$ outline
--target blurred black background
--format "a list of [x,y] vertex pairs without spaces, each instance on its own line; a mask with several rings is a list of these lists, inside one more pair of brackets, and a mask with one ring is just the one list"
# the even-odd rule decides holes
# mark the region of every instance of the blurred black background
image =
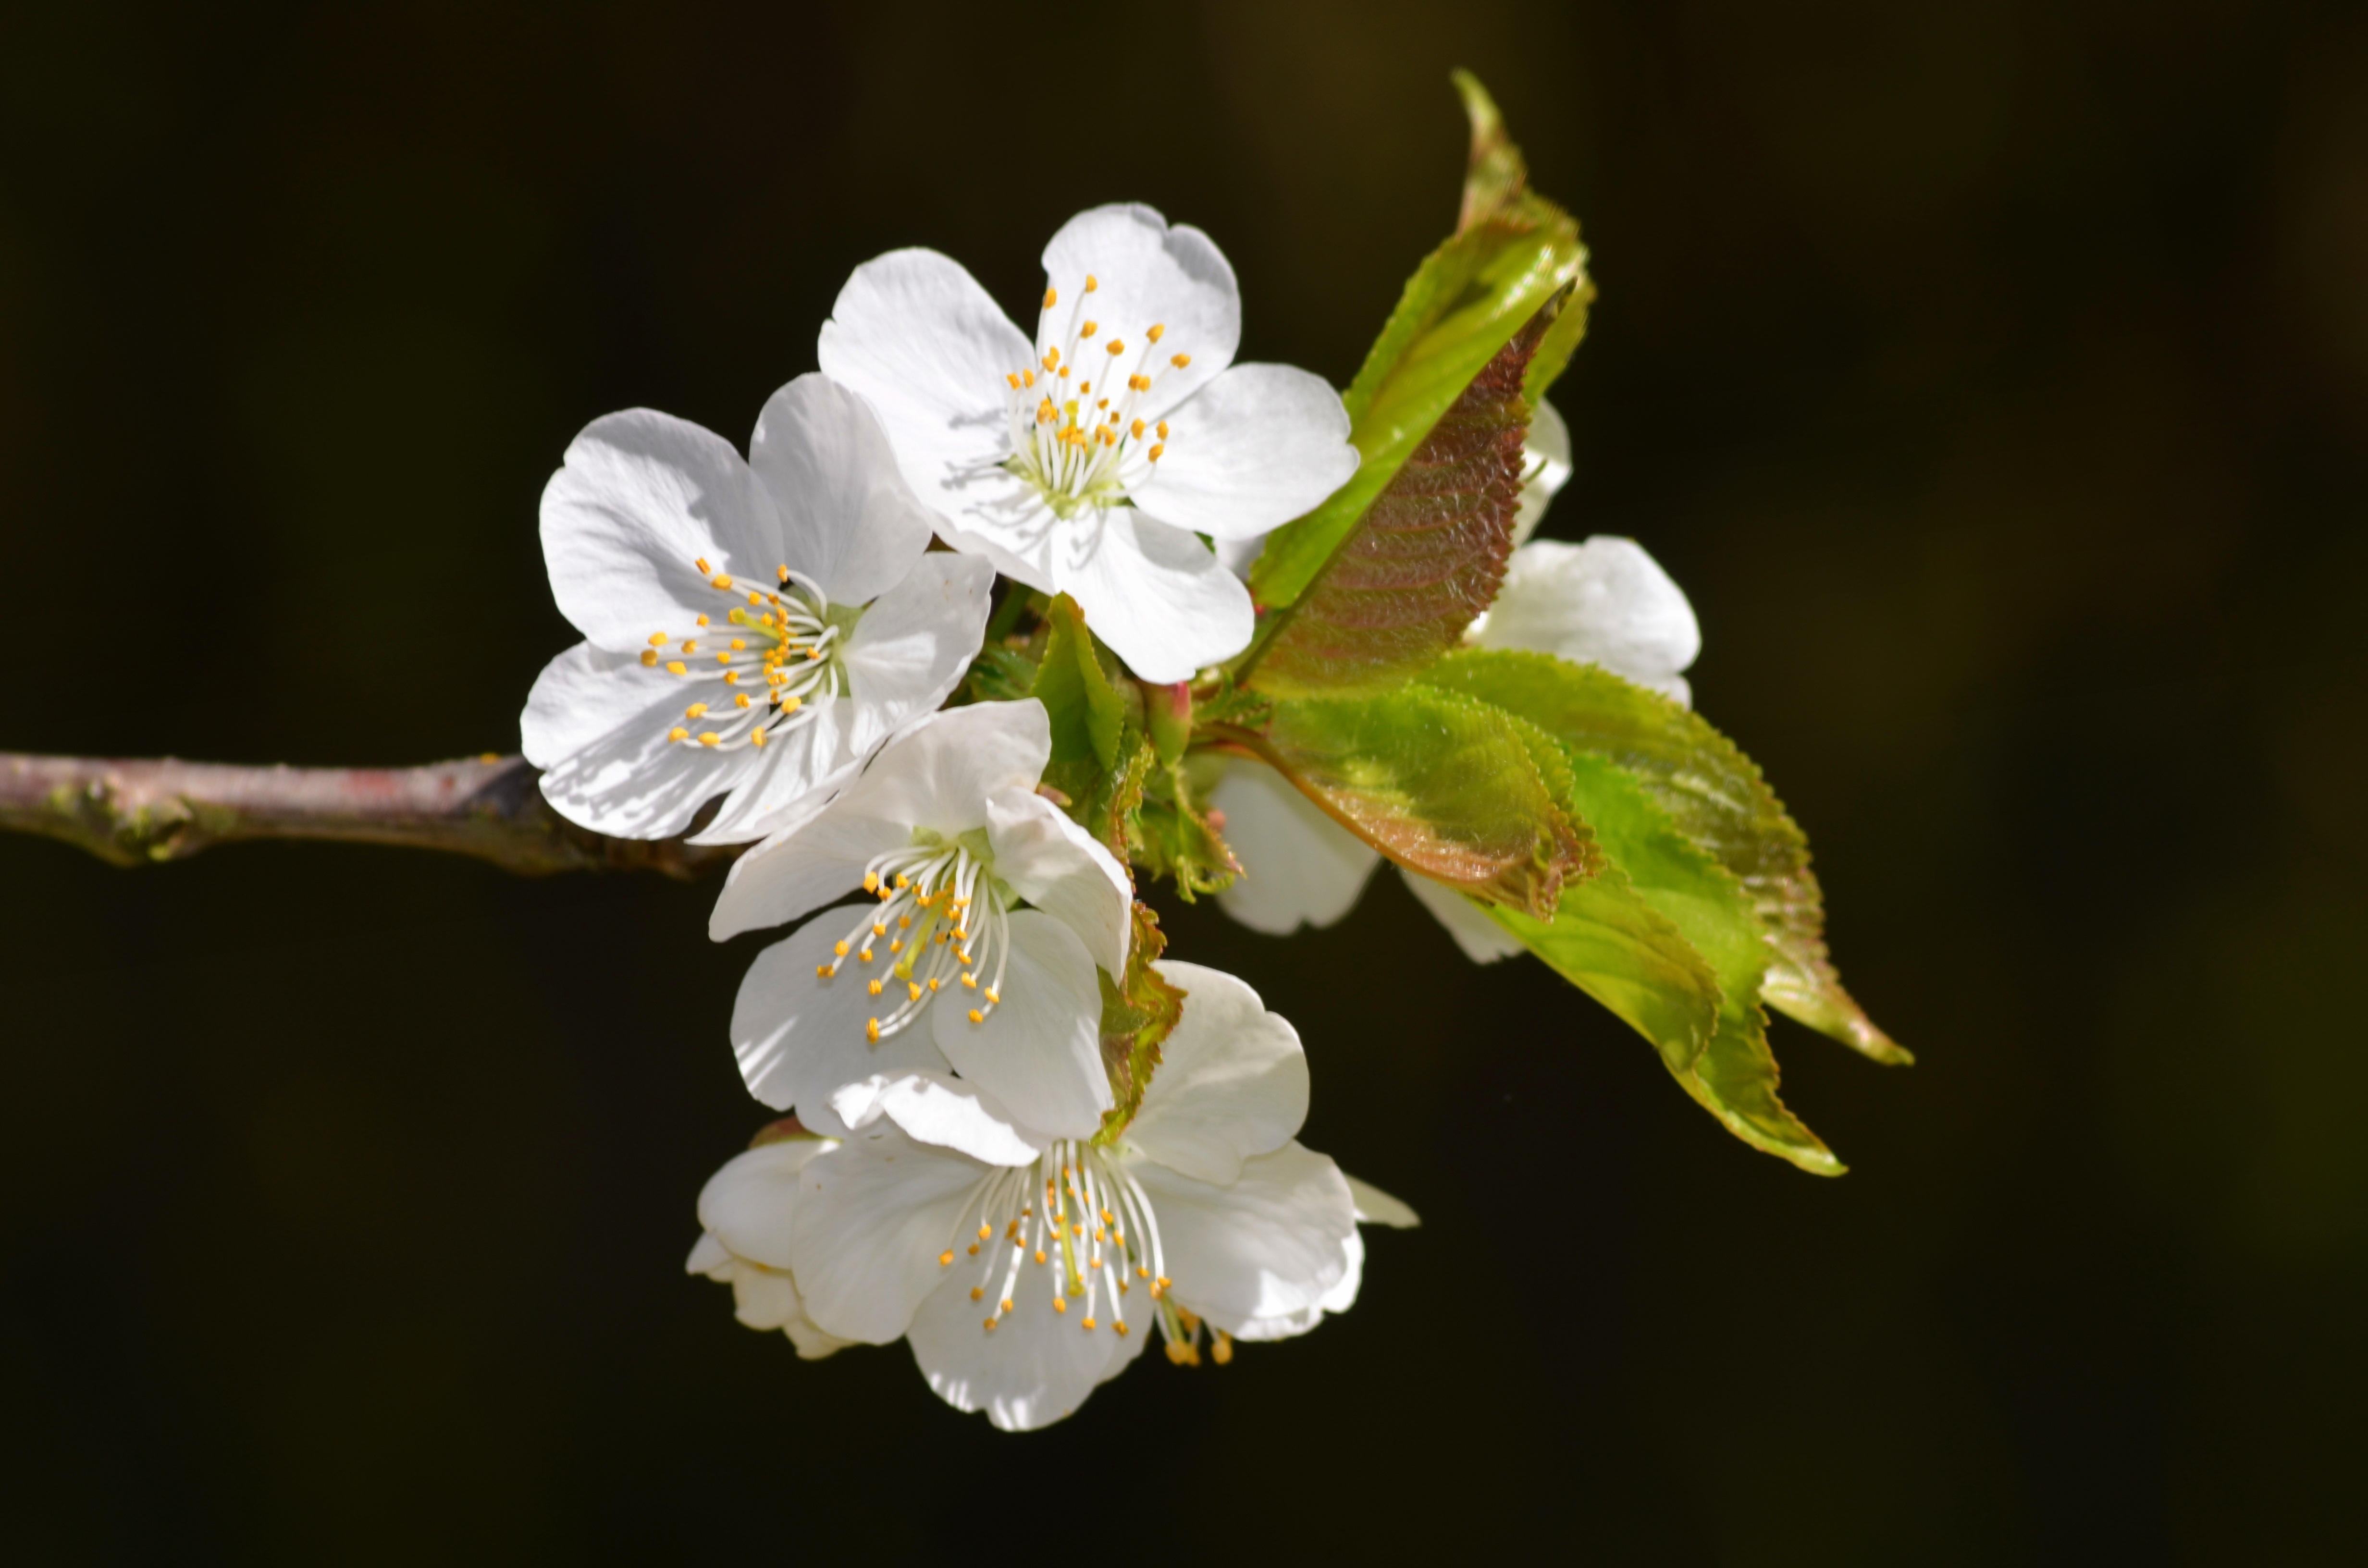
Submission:
[[931,244],[1022,302],[1043,240],[1076,209],[1137,198],[1211,231],[1244,279],[1247,354],[1349,379],[1406,272],[1453,222],[1465,133],[1446,71],[1467,63],[1494,88],[1543,187],[1582,217],[1602,299],[1561,390],[1579,460],[1546,531],[1632,533],[1690,590],[1707,631],[1697,702],[1765,765],[1817,845],[1844,976],[1921,1064],[1886,1071],[1780,1021],[1788,1098],[1855,1168],[1819,1182],[1726,1138],[1611,1018],[1529,964],[1474,970],[1388,878],[1342,927],[1278,943],[1171,905],[1175,953],[1238,971],[1301,1027],[1316,1071],[1309,1142],[1422,1210],[1424,1229],[1376,1238],[1364,1301],[1306,1339],[1190,1372],[1150,1358],[1052,1433],[1014,1439],[939,1406],[899,1347],[803,1366],[682,1267],[698,1187],[758,1125],[723,1040],[733,987],[757,942],[706,943],[710,884],[511,878],[463,860],[341,846],[252,846],[130,874],[42,840],[0,838],[0,1353],[9,1446],[0,1539],[18,1559],[565,1560],[859,1549],[897,1559],[1017,1551],[1209,1559],[1520,1550],[1604,1562],[2332,1562],[2368,1449],[2368,1074],[2359,999],[2368,673],[2368,19],[2355,8],[2253,4],[1217,4],[1124,12],[913,4],[857,9],[10,6],[0,36],[0,748],[381,765],[509,748],[533,673],[571,639],[541,575],[535,501],[573,431],[608,409],[656,405],[744,440],[768,392],[814,364],[814,334],[850,267],[893,245]]

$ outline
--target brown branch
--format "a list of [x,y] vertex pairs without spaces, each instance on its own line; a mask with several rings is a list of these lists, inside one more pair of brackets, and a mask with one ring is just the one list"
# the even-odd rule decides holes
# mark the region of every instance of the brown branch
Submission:
[[217,844],[271,839],[373,843],[460,853],[527,875],[575,870],[649,869],[680,880],[692,880],[728,865],[738,846],[699,846],[677,839],[649,842],[609,838],[570,824],[551,810],[537,786],[538,771],[518,756],[461,760],[401,769],[304,768],[189,763],[173,759],[91,759],[0,753],[0,828],[59,837],[120,867],[183,858]]

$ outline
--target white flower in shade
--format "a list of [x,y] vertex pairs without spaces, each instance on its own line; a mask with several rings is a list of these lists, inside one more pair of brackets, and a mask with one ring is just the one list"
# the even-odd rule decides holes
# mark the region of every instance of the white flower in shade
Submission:
[[980,648],[993,574],[984,562],[928,549],[935,519],[905,489],[876,419],[858,397],[813,374],[783,387],[765,405],[746,461],[727,441],[695,425],[647,410],[606,415],[578,436],[543,494],[541,533],[558,608],[586,637],[541,672],[522,717],[523,748],[553,807],[572,821],[611,836],[655,839],[681,832],[708,800],[727,797],[698,842],[737,842],[761,837],[809,796],[846,779],[889,737],[938,707]]
[[[835,1102],[854,1135],[803,1167],[791,1230],[791,1263],[813,1322],[839,1338],[882,1344],[905,1337],[934,1391],[961,1410],[985,1410],[997,1427],[1029,1430],[1059,1419],[1133,1359],[1156,1327],[1178,1359],[1194,1358],[1204,1329],[1226,1359],[1234,1338],[1281,1338],[1352,1302],[1363,1257],[1355,1227],[1361,1199],[1333,1163],[1292,1140],[1308,1108],[1308,1073],[1296,1034],[1237,979],[1191,964],[1160,962],[1158,971],[1188,995],[1135,1119],[1111,1145],[1049,1137],[973,1086],[936,1074],[885,1074],[841,1089]],[[1361,1206],[1392,1222],[1411,1222],[1411,1210],[1367,1188]]]
[[809,1319],[791,1272],[789,1256],[799,1174],[810,1159],[839,1145],[806,1132],[792,1120],[768,1129],[755,1146],[725,1165],[709,1180],[697,1203],[703,1233],[687,1262],[687,1270],[734,1286],[737,1319],[751,1328],[783,1331],[803,1359],[820,1359],[852,1343],[823,1332]]
[[798,919],[860,890],[869,902],[827,912],[757,958],[740,989],[731,1029],[750,1092],[822,1133],[843,1133],[829,1097],[839,1086],[882,1072],[957,1070],[1051,1135],[1090,1137],[1113,1102],[1099,1049],[1102,1003],[1096,968],[1123,973],[1131,927],[1133,885],[1123,866],[1035,790],[1051,751],[1045,708],[1034,699],[951,709],[933,715],[881,752],[862,776],[834,799],[811,810],[734,865],[710,923],[715,939]]
[[1042,253],[1048,281],[1032,335],[1011,324],[974,278],[951,259],[925,248],[891,252],[856,269],[820,335],[821,369],[872,403],[914,491],[945,519],[944,537],[1032,588],[1073,595],[1102,639],[1144,680],[1174,683],[1246,646],[1254,627],[1250,597],[1197,535],[1222,541],[1253,539],[1309,510],[1353,475],[1358,460],[1341,399],[1317,376],[1286,366],[1233,363],[1241,330],[1239,294],[1230,265],[1205,234],[1136,204],[1087,210],[1063,227]]
[[[1628,539],[1600,535],[1577,546],[1546,540],[1519,544],[1508,559],[1505,582],[1496,600],[1464,634],[1469,645],[1548,653],[1573,662],[1594,664],[1683,703],[1691,698],[1682,672],[1700,652],[1699,628],[1683,593],[1642,548]],[[1223,835],[1247,872],[1219,895],[1220,906],[1241,924],[1275,936],[1333,924],[1349,913],[1381,858],[1269,767],[1236,762],[1212,792],[1210,804],[1224,813]],[[1524,540],[1571,472],[1568,429],[1550,406],[1541,402],[1531,427],[1528,467],[1515,537]],[[1420,876],[1407,875],[1406,885],[1473,961],[1485,963],[1519,953],[1522,947],[1461,894]]]

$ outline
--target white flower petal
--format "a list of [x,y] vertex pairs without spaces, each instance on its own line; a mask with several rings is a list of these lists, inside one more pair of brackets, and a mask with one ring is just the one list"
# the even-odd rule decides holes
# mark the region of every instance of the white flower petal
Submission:
[[685,722],[683,693],[673,676],[643,667],[636,657],[609,653],[584,642],[555,658],[539,676],[520,721],[527,758],[544,769],[539,787],[556,812],[582,826],[617,838],[656,839],[682,833],[705,802],[745,783],[754,774],[756,759],[746,752],[673,743],[666,738],[670,729]]
[[1127,1166],[1151,1200],[1175,1301],[1231,1332],[1253,1320],[1283,1316],[1317,1305],[1346,1273],[1345,1239],[1354,1231],[1353,1204],[1347,1183],[1332,1161],[1294,1142],[1245,1162],[1239,1179],[1225,1187],[1204,1183],[1146,1160],[1131,1160]]
[[935,552],[920,556],[905,576],[882,592],[858,621],[839,654],[848,679],[851,711],[846,744],[848,756],[865,758],[891,736],[938,707],[962,680],[981,647],[994,575],[990,562],[972,557]]
[[703,1231],[686,1262],[686,1272],[703,1276],[721,1281],[728,1281],[734,1258],[729,1249],[712,1233]]
[[[1052,239],[1042,256],[1049,285],[1059,292],[1056,307],[1043,315],[1037,331],[1037,352],[1059,347],[1065,354],[1076,330],[1074,324],[1087,320],[1097,322],[1098,337],[1088,341],[1089,364],[1109,358],[1090,344],[1121,340],[1130,350],[1115,358],[1130,371],[1140,364],[1154,386],[1136,404],[1136,414],[1155,421],[1229,368],[1239,344],[1241,323],[1239,290],[1232,267],[1205,233],[1188,225],[1170,226],[1156,210],[1139,204],[1114,204],[1087,210],[1070,220]],[[1178,369],[1171,363],[1173,355],[1189,355],[1190,364]],[[1156,346],[1147,338],[1154,325],[1164,328]],[[1098,287],[1089,294],[1084,287],[1091,275]]]
[[990,1170],[962,1155],[917,1142],[885,1120],[806,1165],[796,1208],[792,1262],[810,1318],[831,1335],[865,1343],[886,1344],[905,1334],[916,1309],[949,1271],[939,1263]]
[[[1040,911],[1019,910],[1008,918],[1012,952],[998,992],[1000,1003],[987,1010],[967,987],[949,987],[930,1006],[937,1046],[963,1077],[994,1096],[1022,1125],[1055,1137],[1088,1138],[1099,1130],[1102,1113],[1115,1105],[1099,1054],[1100,993],[1092,955],[1067,925]],[[983,1022],[970,1022],[968,1011],[982,1011]]]
[[1598,535],[1580,545],[1536,540],[1512,553],[1502,589],[1490,609],[1467,636],[1475,646],[1548,653],[1577,663],[1594,663],[1625,678],[1686,702],[1690,692],[1679,674],[1699,656],[1700,629],[1684,594],[1634,540]]
[[1092,628],[1141,679],[1162,684],[1189,679],[1199,668],[1229,657],[1246,647],[1255,628],[1255,613],[1247,588],[1195,535],[1150,518],[1129,507],[1100,512],[1100,526],[1053,554],[1058,588],[1076,597]]
[[1419,1217],[1412,1208],[1402,1200],[1350,1175],[1343,1173],[1354,1201],[1356,1221],[1360,1224],[1376,1223],[1394,1228],[1415,1228],[1420,1225]]
[[1194,964],[1167,960],[1153,966],[1162,977],[1188,994],[1180,1020],[1162,1048],[1162,1060],[1125,1138],[1144,1156],[1201,1181],[1224,1186],[1240,1177],[1245,1159],[1270,1153],[1289,1142],[1305,1120],[1309,1101],[1309,1074],[1302,1044],[1289,1022],[1267,1009],[1255,991],[1235,976]]
[[733,864],[710,921],[711,939],[721,941],[745,931],[789,923],[860,888],[865,865],[875,856],[910,843],[910,826],[837,809],[847,798],[843,795],[799,816]]
[[1107,849],[1049,801],[1031,791],[1008,791],[989,801],[988,834],[997,876],[1032,905],[1062,921],[1082,939],[1094,961],[1115,977],[1124,974],[1132,921],[1133,887],[1129,875]]
[[1552,500],[1574,472],[1570,435],[1565,420],[1554,407],[1542,400],[1533,411],[1524,451],[1525,480],[1518,505],[1512,540],[1516,548],[1529,541]]
[[962,1153],[988,1165],[1017,1165],[1032,1163],[1050,1142],[1017,1126],[1003,1108],[973,1085],[944,1074],[907,1073],[893,1076],[878,1075],[841,1088],[831,1096],[832,1108],[845,1124],[859,1133],[884,1115],[917,1142]]
[[1006,478],[995,465],[1009,454],[1005,377],[1033,363],[1030,345],[971,275],[949,257],[923,248],[886,254],[858,267],[841,291],[819,336],[818,358],[823,373],[863,397],[879,415],[904,476],[925,507],[951,517],[961,514],[982,477]]
[[702,1226],[734,1254],[774,1268],[790,1268],[791,1221],[801,1171],[810,1160],[835,1145],[820,1137],[792,1137],[749,1149],[725,1164],[709,1180],[698,1198],[698,1215]]
[[1220,540],[1254,539],[1311,510],[1355,474],[1360,454],[1349,442],[1350,422],[1338,394],[1317,375],[1283,365],[1251,364],[1233,367],[1175,411],[1162,458],[1129,495],[1140,509],[1163,522]]
[[948,1070],[924,1018],[873,1045],[867,1040],[867,1021],[888,1009],[868,992],[867,980],[884,974],[887,960],[863,966],[850,954],[832,979],[820,978],[816,969],[834,960],[833,945],[853,923],[851,912],[827,914],[758,955],[738,988],[731,1025],[734,1051],[750,1094],[777,1110],[794,1110],[808,1130],[827,1136],[844,1136],[848,1131],[828,1104],[833,1091],[877,1074]]
[[1247,1321],[1233,1332],[1236,1338],[1247,1342],[1270,1342],[1298,1335],[1316,1326],[1326,1313],[1348,1312],[1354,1304],[1360,1290],[1365,1253],[1361,1236],[1353,1230],[1343,1241],[1345,1270],[1339,1281],[1327,1290],[1320,1301],[1295,1312]]
[[[1072,1298],[1064,1313],[1052,1310],[1054,1267],[1024,1266],[1014,1290],[1012,1308],[991,1332],[983,1325],[997,1302],[969,1297],[979,1282],[976,1269],[958,1267],[922,1302],[908,1329],[913,1354],[934,1392],[957,1409],[985,1412],[996,1427],[1012,1431],[1037,1429],[1073,1413],[1097,1386],[1130,1366],[1150,1335],[1150,1311],[1123,1335],[1115,1331],[1116,1312],[1087,1331],[1084,1298]],[[1003,1272],[998,1267],[985,1290],[999,1289]]]
[[982,474],[960,489],[959,507],[939,528],[940,537],[961,552],[988,560],[997,571],[1015,581],[1047,594],[1056,592],[1053,561],[1066,533],[1040,488],[999,469]]
[[749,464],[771,498],[782,537],[782,563],[815,580],[834,602],[863,605],[900,582],[928,548],[936,516],[918,503],[900,478],[894,451],[870,406],[852,392],[818,374],[807,374],[774,392],[762,412],[750,447]]
[[929,714],[874,757],[863,777],[827,808],[825,813],[895,825],[904,843],[914,826],[926,827],[950,837],[987,824],[989,799],[1009,790],[1034,789],[1051,753],[1049,719],[1043,705],[1032,698],[1013,701],[973,704]]
[[1224,813],[1223,835],[1245,870],[1219,897],[1220,908],[1241,924],[1269,935],[1288,935],[1304,925],[1324,927],[1344,917],[1380,863],[1380,855],[1330,818],[1275,770],[1260,764],[1239,761],[1231,764],[1210,796],[1210,804]]
[[687,841],[698,845],[745,843],[767,837],[790,822],[802,819],[810,802],[827,796],[854,778],[861,759],[849,756],[846,729],[854,706],[843,698],[816,702],[803,722],[776,733],[766,746],[740,748],[732,754],[741,766],[743,779],[712,822]]
[[1526,950],[1519,939],[1504,930],[1463,894],[1422,876],[1401,869],[1404,881],[1415,897],[1428,909],[1471,961],[1486,964],[1520,954]]
[[591,642],[614,653],[636,652],[655,631],[679,631],[690,615],[712,608],[718,596],[695,563],[704,558],[713,572],[770,582],[780,557],[780,526],[769,500],[731,443],[698,426],[654,411],[633,410],[597,419],[576,437],[542,494],[541,533],[554,597],[563,614]]
[[830,1335],[814,1324],[802,1311],[799,1315],[791,1317],[780,1325],[801,1359],[814,1360],[825,1358],[859,1342]]

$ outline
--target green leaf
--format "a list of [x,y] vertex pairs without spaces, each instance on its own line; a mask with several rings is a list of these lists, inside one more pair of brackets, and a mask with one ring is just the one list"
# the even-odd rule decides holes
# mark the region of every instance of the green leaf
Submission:
[[1265,639],[1241,668],[1241,680],[1259,689],[1285,697],[1369,693],[1398,687],[1458,643],[1466,627],[1490,604],[1501,584],[1521,490],[1530,406],[1521,389],[1530,360],[1574,292],[1567,284],[1553,295],[1469,383],[1349,532],[1294,605],[1273,611]]
[[1102,994],[1101,1052],[1116,1104],[1091,1142],[1100,1146],[1113,1143],[1135,1117],[1161,1060],[1162,1046],[1179,1020],[1187,993],[1166,981],[1151,967],[1167,945],[1155,914],[1139,902],[1133,905],[1132,936],[1125,975],[1115,982],[1107,972],[1098,971]]
[[1064,593],[1053,598],[1045,613],[1046,642],[1030,693],[1043,702],[1051,721],[1053,763],[1068,763],[1092,759],[1107,771],[1118,764],[1120,738],[1127,715],[1126,706],[1075,600]]
[[1344,398],[1361,466],[1349,483],[1314,511],[1272,533],[1249,579],[1255,597],[1271,608],[1295,604],[1346,540],[1356,524],[1479,372],[1552,296],[1576,284],[1573,298],[1537,347],[1525,390],[1532,403],[1561,370],[1584,331],[1587,303],[1592,297],[1577,223],[1566,212],[1526,189],[1526,171],[1485,93],[1467,77],[1458,80],[1474,123],[1474,172],[1467,179],[1463,226],[1420,266]]
[[1145,775],[1140,805],[1128,824],[1128,858],[1153,875],[1171,878],[1184,902],[1193,903],[1201,895],[1224,892],[1243,869],[1226,844],[1208,822],[1201,790],[1194,776],[1198,767],[1180,759],[1175,763],[1160,762]]
[[1768,1004],[1881,1062],[1902,1064],[1913,1059],[1872,1022],[1842,986],[1823,942],[1822,894],[1810,867],[1806,840],[1749,758],[1691,710],[1599,669],[1531,653],[1466,650],[1451,654],[1426,672],[1421,682],[1504,708],[1535,723],[1576,753],[1601,755],[1634,775],[1677,828],[1738,880],[1772,945],[1762,987]]
[[1263,730],[1221,728],[1217,739],[1269,763],[1335,819],[1393,861],[1439,882],[1545,917],[1552,913],[1565,882],[1591,876],[1598,861],[1584,830],[1564,814],[1523,737],[1501,711],[1450,693],[1413,685],[1383,698],[1276,701]]
[[1770,941],[1737,879],[1685,835],[1636,778],[1604,756],[1572,754],[1572,803],[1588,820],[1608,857],[1627,874],[1638,896],[1678,928],[1715,974],[1720,998],[1714,1032],[1699,1058],[1676,1075],[1689,1093],[1743,1141],[1815,1174],[1838,1175],[1843,1168],[1825,1145],[1784,1107],[1779,1096],[1777,1065],[1766,1041],[1766,1017],[1759,1006],[1761,980],[1770,960]]

